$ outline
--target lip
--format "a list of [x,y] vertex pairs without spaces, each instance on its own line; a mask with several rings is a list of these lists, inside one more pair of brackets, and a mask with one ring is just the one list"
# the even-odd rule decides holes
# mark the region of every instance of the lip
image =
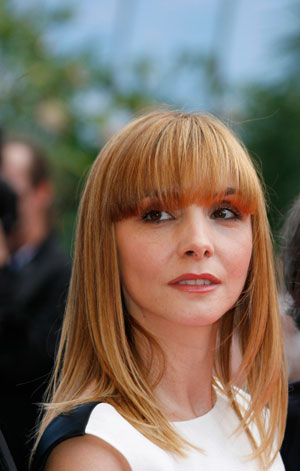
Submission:
[[217,277],[209,273],[196,274],[190,273],[186,273],[170,281],[168,284],[171,285],[178,283],[181,281],[188,280],[207,280],[215,284],[219,284],[222,282]]
[[[178,290],[190,293],[204,293],[209,292],[214,290],[221,284],[221,280],[215,276],[209,273],[193,274],[195,273],[185,273],[174,279],[169,282],[168,285]],[[180,282],[185,281],[200,280],[205,280],[211,282],[208,284],[199,285],[197,284],[179,284]]]

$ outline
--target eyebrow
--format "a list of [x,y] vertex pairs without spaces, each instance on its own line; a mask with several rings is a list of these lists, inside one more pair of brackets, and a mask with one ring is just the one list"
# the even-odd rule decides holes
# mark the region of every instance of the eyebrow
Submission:
[[228,187],[223,194],[225,195],[223,196],[227,196],[236,194],[236,192],[235,188],[229,187]]

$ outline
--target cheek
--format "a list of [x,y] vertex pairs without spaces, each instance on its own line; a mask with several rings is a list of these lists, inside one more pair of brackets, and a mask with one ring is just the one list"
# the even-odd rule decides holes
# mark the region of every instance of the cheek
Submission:
[[144,237],[141,241],[137,236],[130,239],[124,238],[121,243],[118,244],[118,251],[120,271],[122,279],[122,281],[126,287],[133,282],[138,284],[158,277],[162,267],[164,266],[166,259],[166,253],[161,244],[149,243]]
[[229,270],[232,276],[236,278],[240,278],[243,283],[245,280],[247,275],[252,253],[252,239],[251,234],[247,237],[242,238],[238,243],[232,245],[232,249],[228,257],[228,264]]

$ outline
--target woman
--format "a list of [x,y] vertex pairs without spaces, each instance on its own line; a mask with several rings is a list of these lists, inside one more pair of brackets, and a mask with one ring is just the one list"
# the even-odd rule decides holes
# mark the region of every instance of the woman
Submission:
[[[284,430],[286,405],[286,383],[270,237],[262,189],[252,163],[243,147],[227,128],[211,116],[159,110],[144,116],[129,124],[108,142],[94,164],[83,195],[78,224],[73,274],[50,403],[43,419],[32,469],[85,471],[104,470],[108,471],[229,470],[284,470],[278,451]],[[234,330],[239,338],[243,359],[235,379],[231,377],[231,343]],[[233,386],[245,378],[245,393]]]

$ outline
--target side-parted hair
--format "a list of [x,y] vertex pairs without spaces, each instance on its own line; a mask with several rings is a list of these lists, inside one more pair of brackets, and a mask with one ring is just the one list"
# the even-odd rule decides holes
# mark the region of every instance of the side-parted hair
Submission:
[[[252,443],[254,456],[261,457],[267,467],[275,457],[281,443],[285,426],[287,387],[273,261],[272,244],[262,187],[253,164],[244,147],[227,127],[211,115],[189,114],[173,111],[156,111],[143,116],[130,123],[110,139],[97,158],[92,168],[81,200],[76,237],[74,263],[68,302],[50,397],[40,430],[40,436],[47,425],[56,415],[80,404],[96,400],[110,403],[135,427],[150,440],[164,449],[179,454],[184,454],[187,444],[177,433],[160,409],[153,393],[153,386],[149,382],[148,371],[135,345],[135,329],[140,329],[152,345],[156,342],[134,322],[123,304],[115,234],[115,222],[136,214],[139,203],[145,197],[156,197],[163,203],[164,210],[186,206],[194,202],[205,203],[215,199],[217,194],[222,200],[229,191],[246,213],[251,214],[253,235],[253,252],[245,287],[235,306],[219,320],[217,349],[215,355],[215,375],[229,399]],[[247,412],[240,410],[231,373],[231,353],[232,335],[235,330],[238,336],[243,357],[238,373],[238,378],[245,378],[245,387],[251,398]],[[253,424],[260,434],[260,443],[256,443],[250,430]]]

